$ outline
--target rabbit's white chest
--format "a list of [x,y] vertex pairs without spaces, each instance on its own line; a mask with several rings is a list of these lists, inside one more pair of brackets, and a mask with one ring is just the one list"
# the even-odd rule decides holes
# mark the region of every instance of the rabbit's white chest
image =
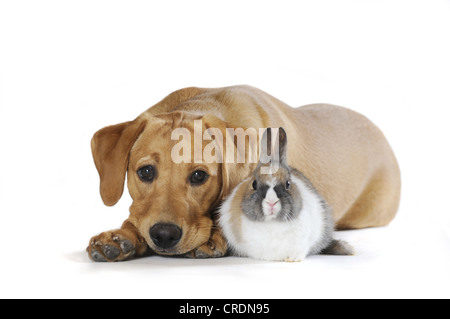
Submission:
[[240,253],[252,258],[266,260],[275,260],[302,261],[308,255],[311,244],[308,238],[310,234],[307,229],[303,229],[300,219],[296,222],[288,223],[276,221],[260,222],[252,221],[243,217],[242,224],[243,228],[247,230],[242,235],[242,239],[238,245]]

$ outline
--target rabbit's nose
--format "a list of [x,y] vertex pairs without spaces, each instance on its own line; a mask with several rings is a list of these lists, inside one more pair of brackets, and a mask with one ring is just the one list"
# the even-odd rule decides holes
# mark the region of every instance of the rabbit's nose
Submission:
[[279,201],[280,200],[271,201],[267,201],[266,199],[267,204],[271,207],[273,208]]

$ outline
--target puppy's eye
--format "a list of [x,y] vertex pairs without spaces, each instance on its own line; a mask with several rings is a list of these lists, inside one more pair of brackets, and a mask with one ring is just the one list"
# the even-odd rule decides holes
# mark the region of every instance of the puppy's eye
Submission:
[[155,176],[155,168],[152,166],[146,166],[141,168],[137,171],[137,173],[138,175],[142,182],[152,182]]
[[291,185],[290,181],[287,181],[286,184],[286,190],[288,190],[289,189]]
[[253,189],[256,190],[257,190],[257,182],[255,179],[252,185]]
[[207,173],[203,171],[199,170],[193,173],[190,178],[190,183],[193,185],[200,185],[204,183],[208,178],[209,177]]

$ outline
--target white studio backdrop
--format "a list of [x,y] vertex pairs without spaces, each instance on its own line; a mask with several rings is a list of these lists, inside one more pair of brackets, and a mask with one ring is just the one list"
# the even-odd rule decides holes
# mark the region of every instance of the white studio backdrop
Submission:
[[[449,297],[450,271],[450,209],[448,205],[450,146],[450,1],[338,1],[326,0],[304,1],[0,1],[0,210],[1,218],[0,297],[140,297],[144,298],[195,297]],[[90,152],[90,138],[99,128],[132,119],[171,92],[186,86],[216,87],[249,83],[294,106],[323,102],[346,106],[366,115],[384,131],[400,162],[403,180],[403,195],[399,215],[392,225],[386,228],[342,233],[362,253],[349,259],[314,257],[300,264],[263,263],[235,258],[199,261],[154,257],[121,264],[103,265],[91,263],[84,251],[91,236],[118,227],[127,216],[131,200],[126,191],[119,204],[112,208],[104,207],[99,196],[99,181]],[[165,287],[168,282],[180,286],[176,293]]]

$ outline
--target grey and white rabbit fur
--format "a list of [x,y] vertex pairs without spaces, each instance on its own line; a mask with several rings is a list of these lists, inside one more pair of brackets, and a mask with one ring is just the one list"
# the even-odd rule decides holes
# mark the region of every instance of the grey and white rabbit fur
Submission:
[[231,254],[241,256],[264,260],[301,262],[309,255],[319,254],[346,255],[354,254],[353,248],[344,241],[333,239],[334,224],[330,208],[324,199],[316,190],[310,181],[299,171],[289,166],[287,159],[287,136],[284,128],[279,128],[274,147],[272,149],[272,129],[267,128],[262,138],[260,160],[252,176],[238,185],[223,203],[220,209],[219,223],[228,242]]

